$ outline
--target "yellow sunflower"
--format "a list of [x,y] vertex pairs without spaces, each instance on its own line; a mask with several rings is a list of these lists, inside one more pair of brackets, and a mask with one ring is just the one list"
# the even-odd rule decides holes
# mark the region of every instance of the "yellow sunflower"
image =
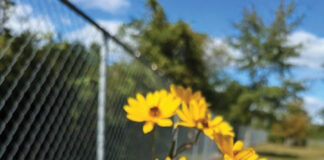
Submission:
[[[178,160],[187,160],[186,157],[182,156],[184,157],[180,157]],[[168,157],[166,158],[164,159],[166,160],[173,160],[169,157]],[[160,160],[157,158],[155,158],[155,160]]]
[[170,90],[171,94],[172,94],[176,97],[180,99],[181,99],[181,101],[186,103],[188,105],[192,99],[197,101],[204,100],[205,102],[205,98],[202,95],[200,91],[193,92],[191,88],[190,87],[186,88],[185,88],[181,86],[177,86],[173,84],[170,85]]
[[224,156],[223,160],[267,160],[264,158],[257,158],[259,157],[253,148],[251,148],[243,149],[244,145],[245,144],[241,141],[237,141],[234,145],[233,142],[233,136],[226,135],[220,134],[215,134],[214,137],[215,135],[214,139],[217,145],[220,150],[224,155]]
[[154,129],[154,125],[156,124],[162,127],[167,127],[172,126],[173,122],[170,118],[174,115],[180,103],[180,101],[170,94],[166,90],[156,91],[153,93],[148,93],[145,98],[143,95],[139,94],[136,95],[136,99],[132,98],[128,98],[128,104],[124,106],[124,109],[127,113],[127,119],[137,122],[145,122],[143,127],[143,131],[145,134],[150,132]]
[[188,106],[186,103],[182,103],[181,108],[182,109],[177,110],[177,114],[180,120],[174,127],[181,126],[193,128],[196,128],[212,139],[214,133],[219,133],[226,134],[234,136],[234,134],[232,130],[232,127],[226,122],[224,122],[222,117],[221,116],[217,116],[212,119],[207,106],[206,102],[202,99],[200,101],[192,100],[190,102]]

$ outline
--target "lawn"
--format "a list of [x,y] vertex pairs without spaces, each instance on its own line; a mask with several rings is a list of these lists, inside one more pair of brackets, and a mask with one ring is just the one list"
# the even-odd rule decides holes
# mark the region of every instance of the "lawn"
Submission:
[[268,160],[324,160],[324,140],[310,140],[309,143],[307,147],[293,147],[285,146],[278,144],[267,144],[259,145],[255,147],[260,156],[268,158]]

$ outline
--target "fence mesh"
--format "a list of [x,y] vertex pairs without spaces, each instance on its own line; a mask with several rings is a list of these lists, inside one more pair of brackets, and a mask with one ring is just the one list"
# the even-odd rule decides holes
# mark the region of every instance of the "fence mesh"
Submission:
[[[41,1],[14,1],[10,7],[4,6],[11,4],[3,1],[2,8],[0,44],[0,125],[0,160],[22,159],[94,159],[94,145],[89,145],[96,141],[95,133],[96,133],[97,92],[98,84],[94,77],[98,77],[98,65],[99,59],[98,52],[99,46],[87,46],[81,42],[75,41],[68,36],[69,32],[80,24],[85,23],[57,1]],[[67,25],[62,16],[67,19],[73,19],[77,22]]]
[[[154,157],[163,158],[169,153],[171,134],[171,128],[156,128],[155,134],[143,135],[142,130],[142,124],[134,123],[127,120],[123,109],[128,97],[134,97],[138,92],[143,94],[162,88],[168,88],[170,81],[158,72],[156,66],[147,64],[142,62],[140,53],[133,55],[124,50],[120,45],[108,39],[108,44],[103,44],[103,34],[97,29],[63,4],[58,0],[1,0],[0,5],[0,118],[0,160],[55,160],[85,160],[96,159],[97,131],[98,82],[99,78],[100,49],[105,45],[109,46],[106,62],[107,68],[105,134],[105,160],[149,160],[153,158],[151,152],[155,152]],[[198,145],[185,153],[189,159],[203,160],[210,159],[217,151],[215,144],[207,138],[200,137]],[[179,129],[178,143],[193,139],[194,131],[187,129]],[[111,32],[116,32],[116,26],[121,25],[113,21],[99,22]]]
[[[146,159],[152,159],[150,154],[152,146],[152,135],[144,135],[142,132],[142,124],[132,123],[125,118],[126,114],[122,107],[127,103],[127,97],[134,97],[138,92],[143,94],[158,89],[168,87],[168,80],[161,77],[149,67],[141,62],[136,58],[128,54],[119,46],[113,42],[109,43],[110,52],[108,57],[107,80],[107,97],[106,130],[106,159],[125,159],[129,160]],[[165,156],[166,146],[170,143],[165,141],[167,137],[163,138],[163,136],[171,136],[170,129],[159,129],[159,135],[154,135],[160,138],[157,139],[157,154],[164,154]]]
[[[102,46],[102,34],[96,29],[57,0],[17,0],[13,1],[1,1],[0,67],[0,151],[0,159],[6,160],[13,159],[74,159],[96,159],[97,118],[99,65],[99,53]],[[164,80],[149,67],[130,55],[115,43],[110,40],[107,63],[106,132],[106,159],[151,159],[151,155],[146,154],[151,148],[151,137],[142,134],[140,125],[131,123],[125,119],[125,114],[122,108],[128,96],[135,96],[136,92],[144,93],[168,86],[168,82]],[[162,129],[163,133],[170,134],[169,130]]]

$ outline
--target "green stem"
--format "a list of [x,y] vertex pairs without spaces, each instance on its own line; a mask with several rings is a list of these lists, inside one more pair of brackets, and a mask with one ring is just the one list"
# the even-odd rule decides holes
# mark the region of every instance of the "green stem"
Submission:
[[155,130],[157,129],[154,129],[152,135],[152,159],[154,160],[155,159],[156,147],[156,131]]
[[176,128],[175,127],[172,131],[172,136],[171,145],[169,153],[169,157],[172,158],[173,158],[174,152],[175,152],[176,140],[177,137],[175,137],[176,133],[178,129]]
[[181,153],[190,148],[198,142],[199,137],[201,133],[201,131],[199,130],[196,135],[194,140],[193,141],[184,143],[181,145],[176,149],[176,153],[171,157],[171,159],[176,157]]

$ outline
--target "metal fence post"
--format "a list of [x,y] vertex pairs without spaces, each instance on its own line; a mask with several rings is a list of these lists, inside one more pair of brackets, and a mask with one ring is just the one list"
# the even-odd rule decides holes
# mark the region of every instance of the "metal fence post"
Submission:
[[105,154],[105,116],[106,96],[106,61],[108,50],[108,37],[104,33],[103,36],[103,43],[101,47],[100,53],[100,57],[99,80],[99,97],[98,102],[99,100],[98,107],[98,126],[97,145],[97,160],[104,160]]

